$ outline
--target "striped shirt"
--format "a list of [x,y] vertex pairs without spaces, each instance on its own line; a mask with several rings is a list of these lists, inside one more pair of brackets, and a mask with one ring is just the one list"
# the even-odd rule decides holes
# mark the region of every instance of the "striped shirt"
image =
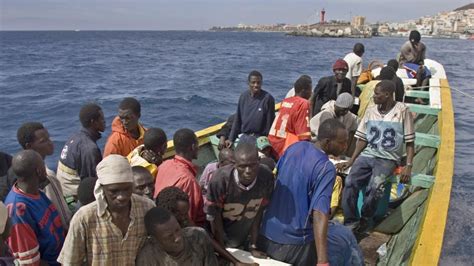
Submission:
[[403,143],[415,142],[415,138],[414,123],[413,118],[406,105],[397,101],[395,105],[387,114],[381,114],[378,110],[377,106],[373,106],[368,108],[355,134],[355,137],[368,142],[367,146],[364,150],[361,155],[370,157],[374,157],[392,160],[399,161],[403,154]]
[[65,265],[83,265],[85,260],[87,265],[134,265],[139,250],[143,245],[147,235],[144,223],[144,216],[148,210],[154,207],[154,203],[150,200],[138,195],[132,194],[131,201],[130,222],[127,233],[123,236],[121,231],[112,221],[112,216],[108,210],[101,216],[98,215],[96,201],[80,208],[71,221],[70,228],[63,247],[59,256],[58,261]]

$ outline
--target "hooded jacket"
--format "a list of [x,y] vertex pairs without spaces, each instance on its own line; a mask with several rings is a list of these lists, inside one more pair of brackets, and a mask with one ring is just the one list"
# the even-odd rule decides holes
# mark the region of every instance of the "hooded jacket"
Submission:
[[144,134],[146,130],[141,124],[138,124],[139,130],[139,139],[134,139],[132,135],[127,131],[120,120],[118,116],[113,119],[111,129],[112,127],[112,133],[108,138],[104,150],[103,158],[111,154],[117,154],[121,155],[125,157],[138,146],[144,143]]

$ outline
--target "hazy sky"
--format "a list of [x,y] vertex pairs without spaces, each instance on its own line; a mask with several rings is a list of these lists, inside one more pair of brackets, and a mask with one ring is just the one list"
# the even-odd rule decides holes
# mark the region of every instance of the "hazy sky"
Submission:
[[313,23],[318,20],[319,9],[325,8],[327,19],[342,19],[349,20],[350,16],[361,15],[366,16],[368,21],[401,21],[451,10],[469,3],[469,0],[359,0],[355,1],[347,0],[325,0],[319,1],[297,0],[150,0],[0,0],[0,30],[48,30],[93,29],[112,30],[116,29],[133,30],[139,29],[148,30],[181,30],[185,29],[204,30],[216,25],[231,26],[241,23],[248,24],[297,23]]

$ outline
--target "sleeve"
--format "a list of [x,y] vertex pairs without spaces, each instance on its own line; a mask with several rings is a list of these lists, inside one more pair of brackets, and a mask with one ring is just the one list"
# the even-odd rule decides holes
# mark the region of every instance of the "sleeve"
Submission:
[[368,118],[367,116],[368,114],[366,111],[366,113],[360,122],[358,127],[354,135],[357,138],[362,140],[367,141],[366,126]]
[[79,212],[74,215],[70,224],[69,230],[64,242],[64,244],[58,258],[58,262],[59,262],[63,265],[83,265],[86,258],[87,252],[86,248],[87,244],[87,229],[81,218],[81,209]]
[[219,139],[222,135],[223,136],[227,139],[229,138],[232,128],[235,117],[235,114],[232,114],[227,120],[225,124],[223,125],[221,129],[216,135]]
[[240,133],[241,127],[241,105],[243,100],[243,96],[241,96],[238,103],[237,110],[235,116],[234,122],[233,122],[229,137],[230,142],[231,141],[235,141],[235,140]]
[[188,213],[190,218],[196,225],[200,226],[204,225],[205,221],[205,215],[203,209],[204,207],[202,194],[199,185],[193,176],[191,180],[186,182],[182,188],[185,193],[188,194],[189,198],[190,207]]
[[152,247],[153,244],[147,241],[143,247],[139,250],[135,263],[136,265],[145,266],[153,266],[157,265],[157,260],[161,259],[160,258],[154,251]]
[[117,143],[119,140],[115,133],[112,132],[112,133],[107,140],[106,144],[105,144],[103,156],[104,158],[111,154],[121,154],[121,150],[118,146]]
[[90,177],[97,177],[96,171],[96,167],[98,163],[102,160],[102,155],[100,154],[100,150],[97,148],[89,148],[88,150],[84,151],[81,154],[81,165],[79,169],[76,170],[78,170],[78,174],[81,178]]
[[208,217],[208,220],[213,220],[217,214],[221,212],[224,204],[225,196],[225,184],[224,180],[221,175],[221,171],[217,170],[214,174],[214,176],[209,183],[206,196],[205,209],[206,216]]
[[311,139],[311,134],[309,124],[309,104],[306,100],[304,103],[300,105],[300,107],[295,115],[294,119],[295,125],[294,123],[295,132],[298,137],[299,140],[307,140]]
[[330,208],[330,203],[334,185],[336,173],[335,168],[330,161],[327,161],[323,167],[324,167],[323,171],[319,172],[317,168],[313,173],[312,191],[311,195],[310,204],[311,209],[319,211],[325,214],[329,214]]
[[[34,226],[36,223],[27,210],[26,204],[22,202],[15,202],[17,203],[11,203],[7,205],[10,215],[12,227],[8,244],[14,256],[20,263],[20,265],[40,265],[40,260],[39,243],[36,235]],[[12,205],[15,204],[15,207]]]
[[405,143],[414,142],[415,140],[415,134],[413,117],[411,113],[407,107],[404,111],[403,127],[404,129],[404,141]]
[[315,88],[313,93],[314,93],[313,115],[315,115],[320,112],[322,105],[329,100],[329,97],[327,91],[328,82],[326,78],[321,78]]
[[275,118],[275,100],[274,100],[273,96],[269,95],[267,110],[266,119],[266,123],[263,134],[264,136],[268,136],[269,133],[272,126],[273,122]]
[[204,260],[202,264],[202,265],[213,266],[217,266],[219,265],[216,257],[214,248],[213,248],[211,240],[207,233],[204,230],[200,232],[203,238],[204,246],[203,244],[204,250]]

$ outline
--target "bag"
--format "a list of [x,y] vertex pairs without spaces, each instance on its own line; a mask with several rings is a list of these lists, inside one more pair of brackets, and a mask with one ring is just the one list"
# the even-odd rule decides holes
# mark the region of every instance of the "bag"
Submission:
[[372,74],[372,70],[378,67],[382,67],[384,66],[382,62],[375,60],[371,62],[370,62],[367,69],[362,72],[357,81],[357,84],[365,84],[374,79],[375,78]]

